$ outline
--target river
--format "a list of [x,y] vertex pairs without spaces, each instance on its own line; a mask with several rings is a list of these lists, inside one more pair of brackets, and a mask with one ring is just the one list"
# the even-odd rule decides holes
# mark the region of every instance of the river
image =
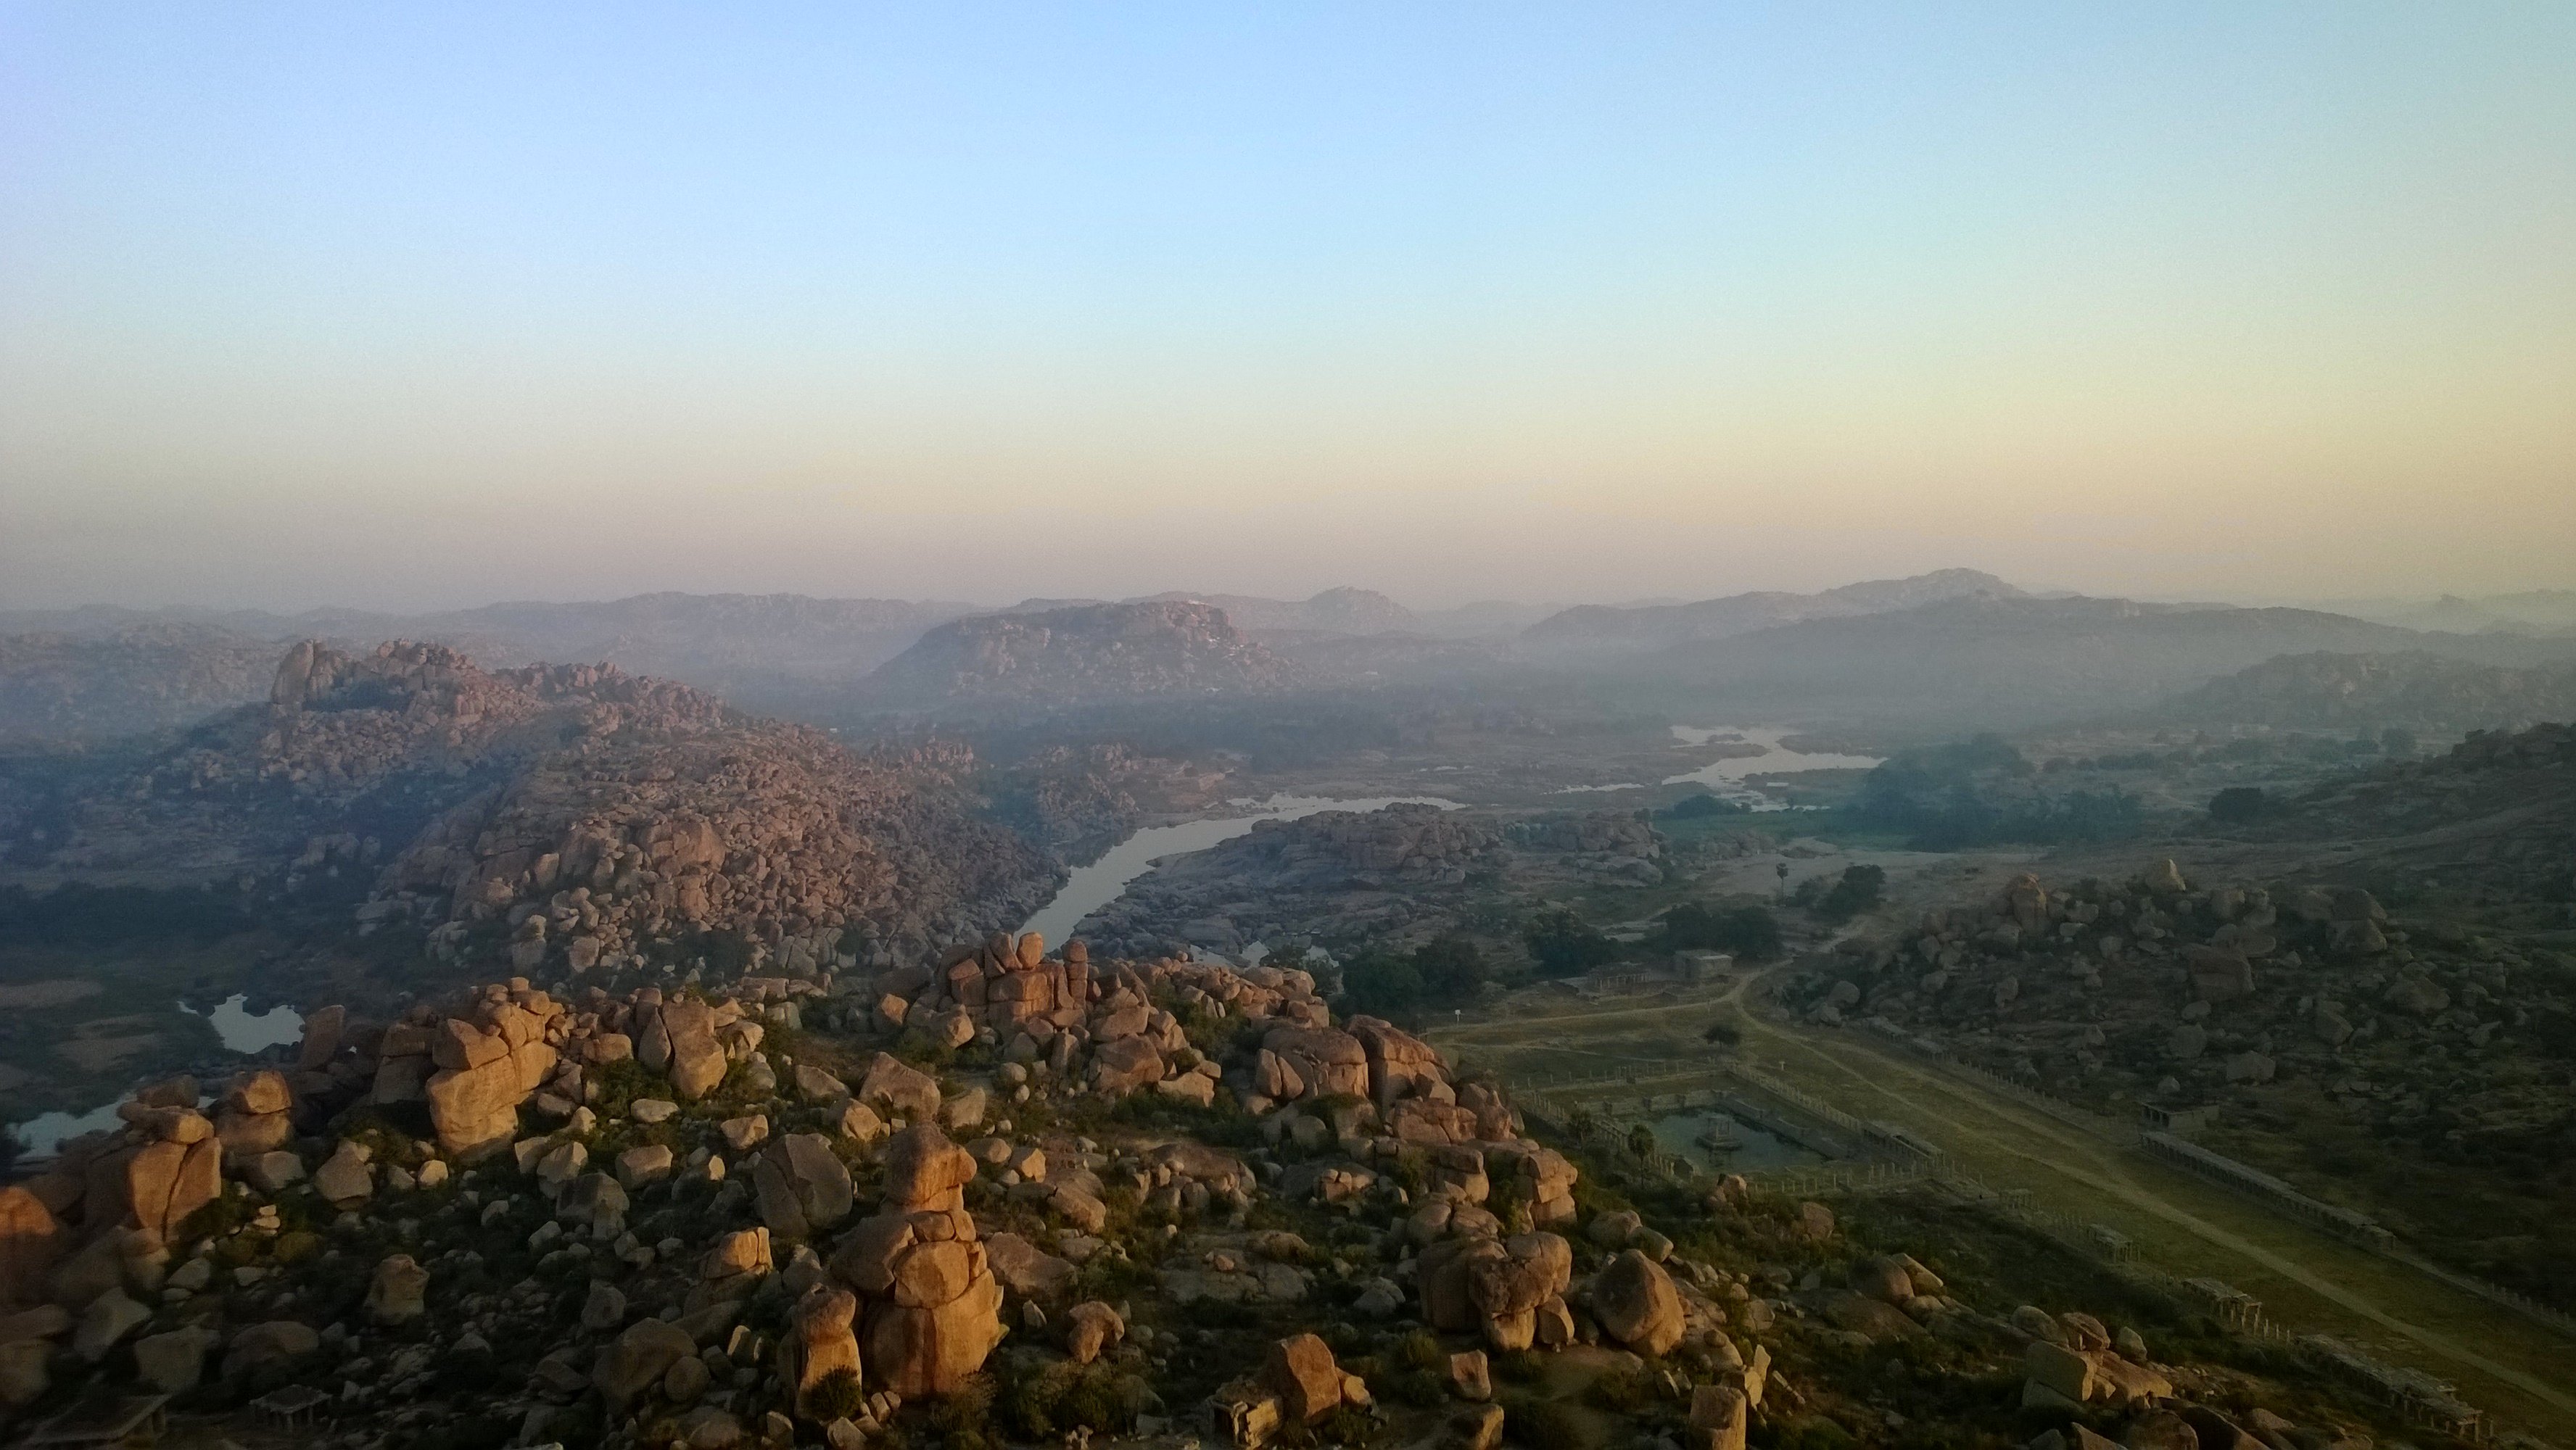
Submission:
[[1334,810],[1370,812],[1398,804],[1428,804],[1445,810],[1461,808],[1460,803],[1442,798],[1417,796],[1349,799],[1275,795],[1264,802],[1235,802],[1253,809],[1252,814],[1139,829],[1090,865],[1075,868],[1061,890],[1020,928],[1038,932],[1050,943],[1059,943],[1071,936],[1080,919],[1118,898],[1128,884],[1150,870],[1158,860],[1197,852],[1246,834],[1264,820],[1292,820]]
[[[1748,777],[1834,769],[1870,769],[1884,762],[1878,757],[1827,752],[1803,752],[1783,745],[1784,738],[1795,732],[1787,728],[1753,727],[1700,727],[1677,725],[1670,728],[1679,745],[1694,747],[1716,742],[1741,741],[1760,748],[1761,754],[1727,757],[1700,768],[1662,778],[1661,785],[1702,784],[1721,797],[1742,803],[1757,811],[1788,810],[1786,801],[1744,784]],[[1603,785],[1566,787],[1559,794],[1604,793],[1648,788],[1647,782],[1627,782]]]

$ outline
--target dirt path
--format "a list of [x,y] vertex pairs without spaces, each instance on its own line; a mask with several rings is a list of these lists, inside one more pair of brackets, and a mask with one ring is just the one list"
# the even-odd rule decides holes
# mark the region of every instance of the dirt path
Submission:
[[[1443,1047],[1504,1054],[1520,1051],[1618,1051],[1644,1027],[1668,1033],[1722,1017],[1739,1025],[1742,1052],[1855,1115],[1904,1123],[2007,1186],[2027,1186],[2141,1239],[2265,1290],[2277,1318],[2348,1335],[2366,1327],[2415,1350],[2408,1358],[2459,1383],[2474,1404],[2555,1437],[2576,1433],[2576,1349],[2509,1314],[2400,1264],[2328,1237],[2135,1154],[2116,1131],[2090,1132],[2002,1093],[1846,1033],[1829,1033],[1773,1021],[1750,1009],[1762,978],[1753,975],[1719,994],[1588,1012],[1575,1010],[1457,1025],[1434,1035]],[[1648,1075],[1663,1062],[1640,1054],[1635,1066]]]

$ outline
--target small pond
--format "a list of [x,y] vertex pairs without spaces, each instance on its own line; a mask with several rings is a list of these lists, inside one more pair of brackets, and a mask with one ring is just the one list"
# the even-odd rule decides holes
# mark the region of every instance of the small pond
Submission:
[[255,1016],[246,1010],[247,995],[238,993],[202,1015],[181,1001],[180,1011],[206,1017],[227,1050],[248,1055],[276,1045],[290,1045],[300,1042],[303,1034],[303,1016],[291,1006],[279,1005]]
[[[1823,1165],[1825,1157],[1715,1109],[1697,1109],[1647,1120],[1660,1148],[1723,1172],[1750,1172]],[[1701,1145],[1700,1137],[1714,1126],[1742,1145],[1732,1150],[1716,1150]]]
[[[247,994],[236,994],[203,1014],[182,1001],[176,1005],[181,1012],[207,1019],[227,1051],[251,1055],[273,1046],[298,1044],[303,1036],[303,1018],[298,1010],[282,1004],[257,1015],[247,1011]],[[23,1155],[30,1160],[54,1157],[62,1143],[88,1132],[112,1129],[121,1123],[116,1110],[126,1097],[122,1095],[99,1107],[79,1113],[56,1110],[40,1114],[6,1129],[21,1142]]]

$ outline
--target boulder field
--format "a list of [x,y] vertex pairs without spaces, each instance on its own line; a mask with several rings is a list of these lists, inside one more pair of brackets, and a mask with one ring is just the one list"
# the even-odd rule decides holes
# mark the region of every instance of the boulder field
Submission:
[[1920,1259],[1866,1249],[1822,1203],[1781,1201],[1730,1178],[1676,1210],[1669,1190],[1632,1206],[1541,1140],[1501,1088],[1384,1020],[1336,1017],[1305,972],[1188,960],[1125,961],[998,934],[904,970],[630,989],[492,983],[375,1023],[316,1009],[292,1058],[207,1091],[181,1078],[138,1091],[113,1132],[90,1135],[0,1194],[0,1409],[13,1429],[49,1422],[103,1391],[171,1394],[173,1407],[223,1427],[330,1410],[312,1443],[367,1450],[426,1442],[692,1448],[1063,1442],[1096,1435],[1212,1436],[1230,1445],[1420,1443],[1491,1450],[1509,1426],[1543,1444],[1566,1426],[1534,1389],[1560,1373],[1631,1426],[1701,1450],[1735,1450],[1836,1400],[1831,1367],[1900,1352],[1939,1396],[1946,1364],[2080,1430],[2122,1415],[2150,1431],[2214,1381],[2150,1359],[2143,1337],[2078,1311],[1982,1314]]

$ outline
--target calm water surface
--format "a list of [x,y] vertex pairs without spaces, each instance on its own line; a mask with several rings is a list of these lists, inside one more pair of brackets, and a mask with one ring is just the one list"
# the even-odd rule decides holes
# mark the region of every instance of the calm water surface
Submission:
[[[1781,739],[1795,731],[1785,728],[1745,727],[1700,727],[1677,725],[1670,728],[1679,745],[1696,747],[1715,741],[1742,741],[1761,748],[1761,754],[1722,759],[1697,769],[1665,777],[1659,784],[1668,785],[1695,783],[1707,786],[1717,795],[1765,811],[1788,809],[1786,801],[1746,784],[1747,777],[1833,769],[1869,769],[1882,763],[1882,758],[1829,752],[1804,752],[1784,746]],[[1566,788],[1560,794],[1615,792],[1648,788],[1646,781]]]
[[[1705,1163],[1722,1172],[1751,1172],[1824,1164],[1824,1157],[1717,1110],[1705,1109],[1666,1115],[1648,1121],[1660,1149],[1700,1163]],[[1742,1143],[1741,1149],[1715,1150],[1701,1146],[1697,1140],[1711,1125],[1724,1124],[1727,1134]]]

